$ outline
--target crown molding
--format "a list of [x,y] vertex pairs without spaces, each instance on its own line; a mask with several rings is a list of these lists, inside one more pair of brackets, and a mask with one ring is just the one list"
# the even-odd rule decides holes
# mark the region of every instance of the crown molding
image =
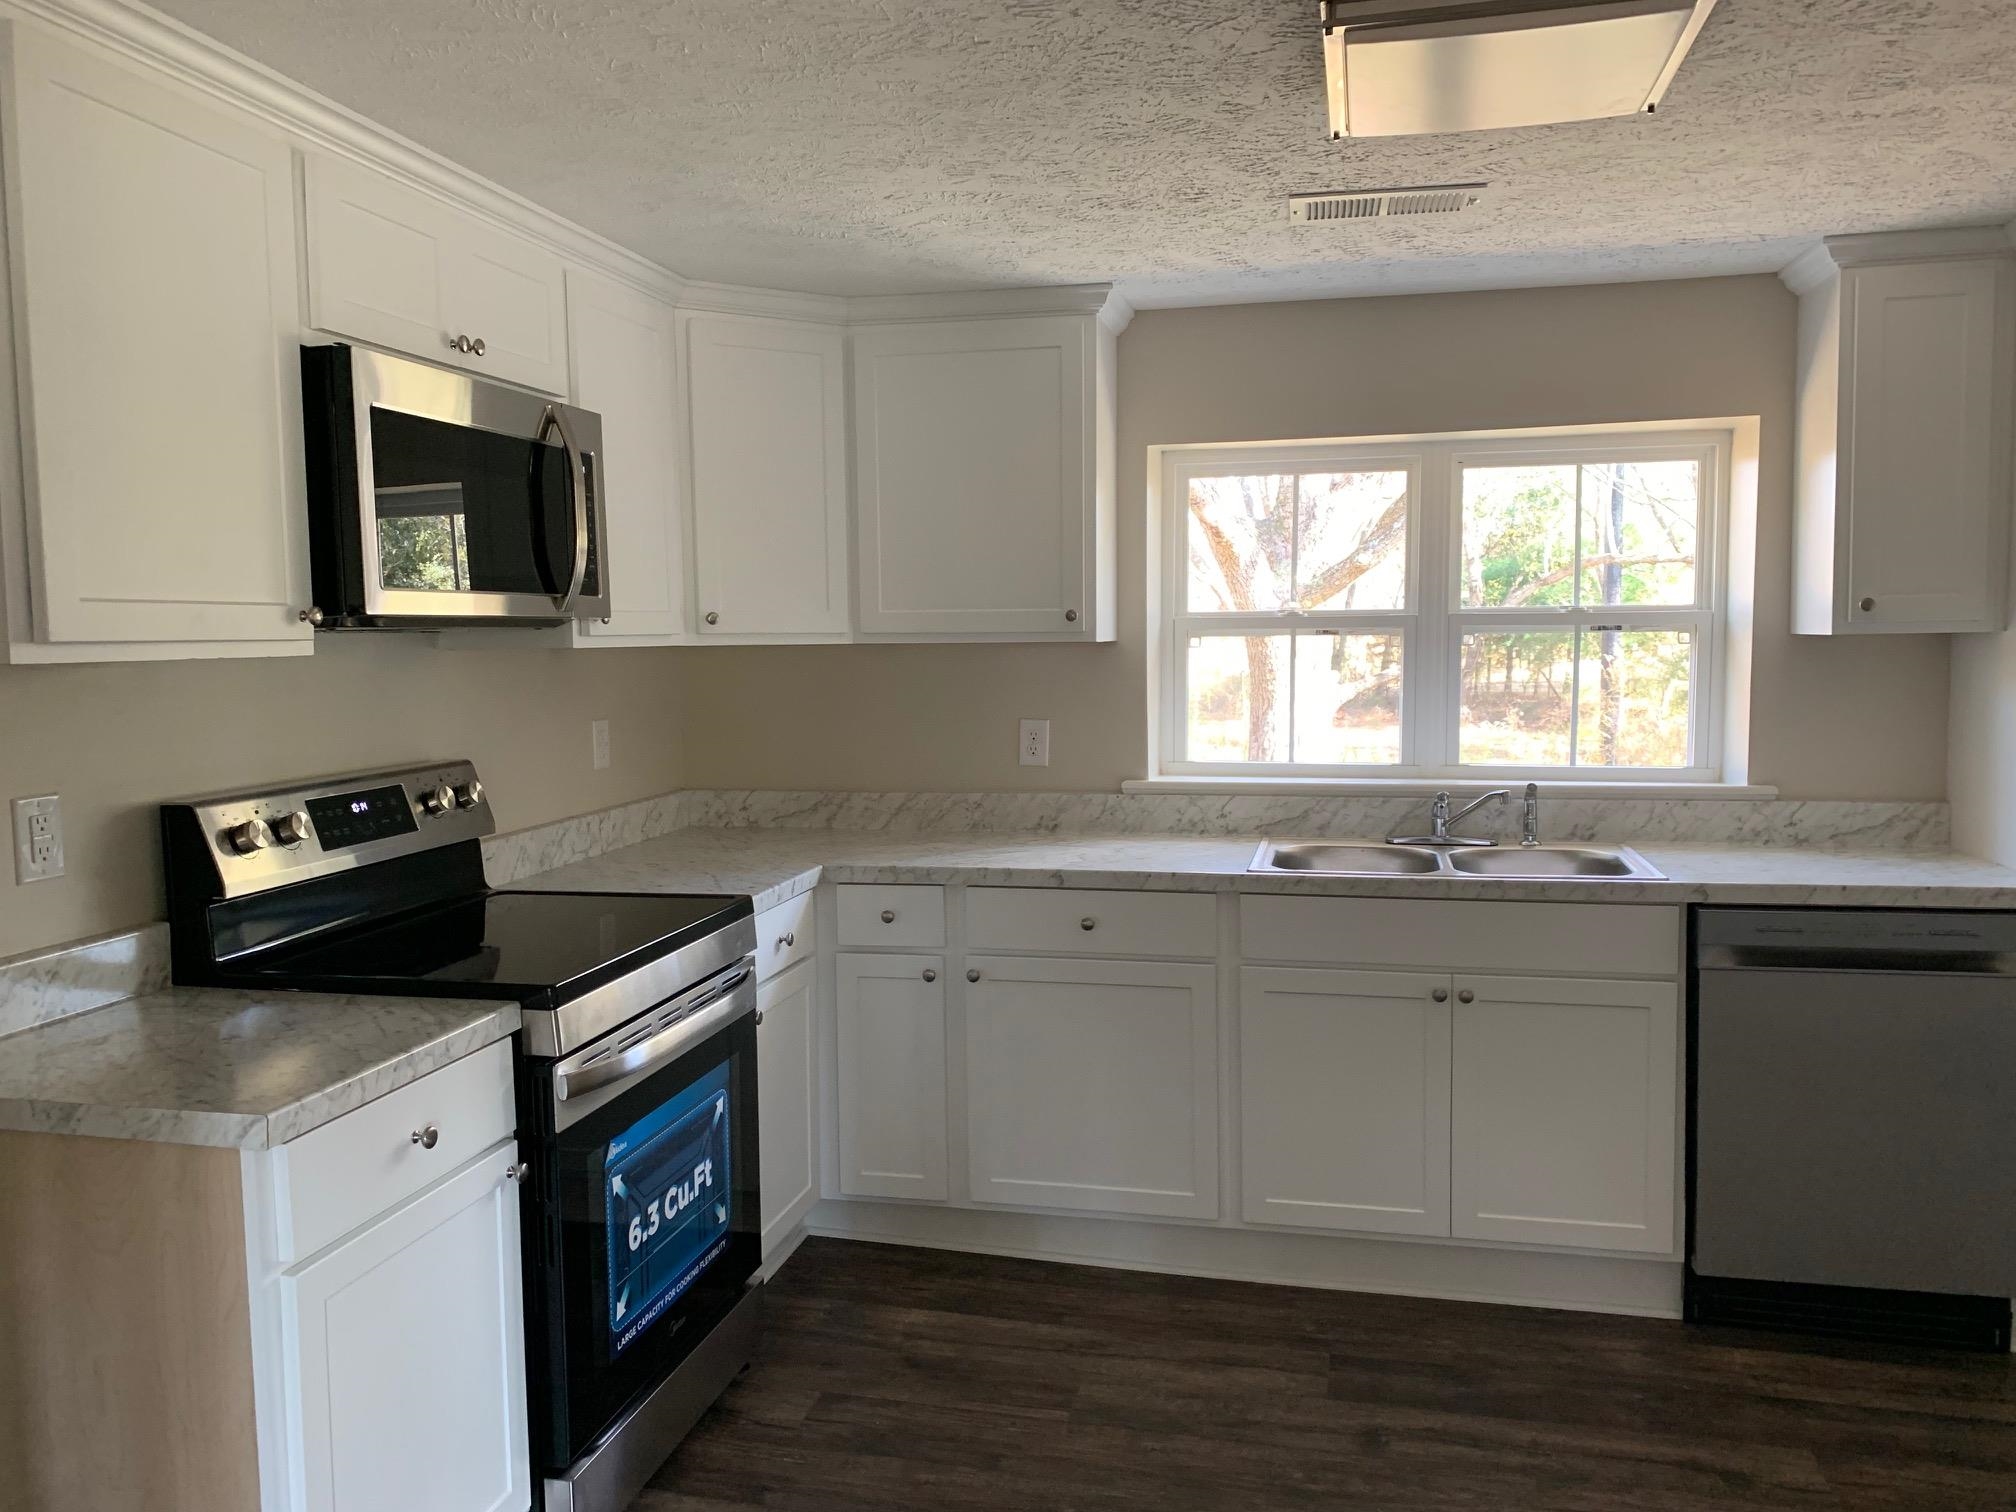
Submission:
[[530,239],[558,255],[690,311],[801,320],[843,326],[876,322],[1046,314],[1091,314],[1116,335],[1131,319],[1134,309],[1107,284],[889,296],[848,297],[692,281],[477,174],[136,0],[0,0],[0,19],[43,25],[160,75],[271,125],[303,148],[342,155]]
[[1897,262],[1955,258],[2007,257],[2016,254],[2016,221],[2006,225],[1924,229],[1832,236],[1821,240],[1782,269],[1779,277],[1795,294],[1804,295],[1825,285],[1840,269]]
[[571,260],[588,265],[663,298],[676,297],[684,282],[672,271],[574,223],[331,100],[147,6],[125,0],[0,0],[0,19],[19,18],[40,23],[144,67],[269,123],[304,146],[357,159],[415,188],[452,201]]

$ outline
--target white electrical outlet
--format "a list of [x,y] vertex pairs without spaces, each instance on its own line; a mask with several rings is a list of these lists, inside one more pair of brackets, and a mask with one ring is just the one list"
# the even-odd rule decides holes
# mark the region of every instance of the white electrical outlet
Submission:
[[591,722],[591,740],[593,768],[597,770],[608,769],[611,763],[610,732],[609,720],[599,719]]
[[15,873],[17,882],[24,883],[61,877],[65,870],[60,803],[58,795],[13,799],[12,815],[15,850]]
[[1050,761],[1050,722],[1046,719],[1025,719],[1020,722],[1018,745],[1019,764],[1033,766],[1048,766]]

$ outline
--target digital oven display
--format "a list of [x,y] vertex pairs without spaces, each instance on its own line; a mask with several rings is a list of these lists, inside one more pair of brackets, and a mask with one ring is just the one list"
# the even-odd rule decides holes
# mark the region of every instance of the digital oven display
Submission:
[[605,1163],[610,1354],[619,1355],[656,1322],[728,1247],[733,1191],[730,1175],[730,1064],[725,1062],[608,1143]]
[[310,799],[306,806],[323,850],[343,849],[373,840],[416,832],[417,824],[403,787],[395,785],[376,789]]

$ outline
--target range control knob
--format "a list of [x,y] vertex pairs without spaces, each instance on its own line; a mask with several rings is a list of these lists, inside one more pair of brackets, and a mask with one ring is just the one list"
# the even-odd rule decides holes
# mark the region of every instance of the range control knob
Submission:
[[298,846],[308,839],[312,833],[309,814],[304,810],[296,810],[272,820],[271,828],[274,838],[283,846],[290,848]]
[[425,812],[432,815],[438,815],[453,807],[456,800],[454,790],[446,784],[421,789],[420,797],[421,805]]
[[455,786],[453,790],[455,803],[460,808],[466,809],[473,808],[480,804],[484,795],[484,790],[480,780],[472,779],[466,783]]
[[226,831],[226,838],[238,854],[249,855],[272,847],[275,842],[273,831],[265,821],[256,818],[233,826]]

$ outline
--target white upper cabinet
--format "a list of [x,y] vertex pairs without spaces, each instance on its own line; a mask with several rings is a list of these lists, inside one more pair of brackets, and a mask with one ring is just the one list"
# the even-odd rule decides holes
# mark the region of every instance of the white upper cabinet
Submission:
[[5,93],[5,178],[26,509],[5,527],[13,586],[32,606],[32,623],[18,613],[10,628],[16,660],[306,653],[307,556],[300,432],[295,223],[291,147],[250,118],[18,24],[8,30],[10,86]]
[[588,621],[580,627],[587,644],[662,643],[684,639],[688,630],[685,525],[681,510],[675,437],[677,414],[675,314],[671,306],[607,279],[571,267],[566,274],[572,400],[602,417],[603,450],[597,459],[597,481],[604,507],[609,541],[604,552],[613,604],[607,621]]
[[1112,337],[1093,312],[954,320],[917,320],[857,327],[851,332],[858,554],[858,627],[863,634],[933,638],[1094,640],[1112,638]]
[[2005,628],[2008,566],[2013,369],[2016,365],[2016,253],[2000,229],[1834,237],[1785,272],[1786,281],[1801,297],[1799,332],[1798,478],[1794,629],[1803,634],[1989,631]]
[[833,640],[849,632],[844,340],[839,326],[780,319],[682,312],[687,454],[693,515],[698,631],[702,637]]
[[543,248],[365,166],[315,154],[306,160],[309,322],[319,329],[556,395],[568,392],[565,279],[561,259]]

